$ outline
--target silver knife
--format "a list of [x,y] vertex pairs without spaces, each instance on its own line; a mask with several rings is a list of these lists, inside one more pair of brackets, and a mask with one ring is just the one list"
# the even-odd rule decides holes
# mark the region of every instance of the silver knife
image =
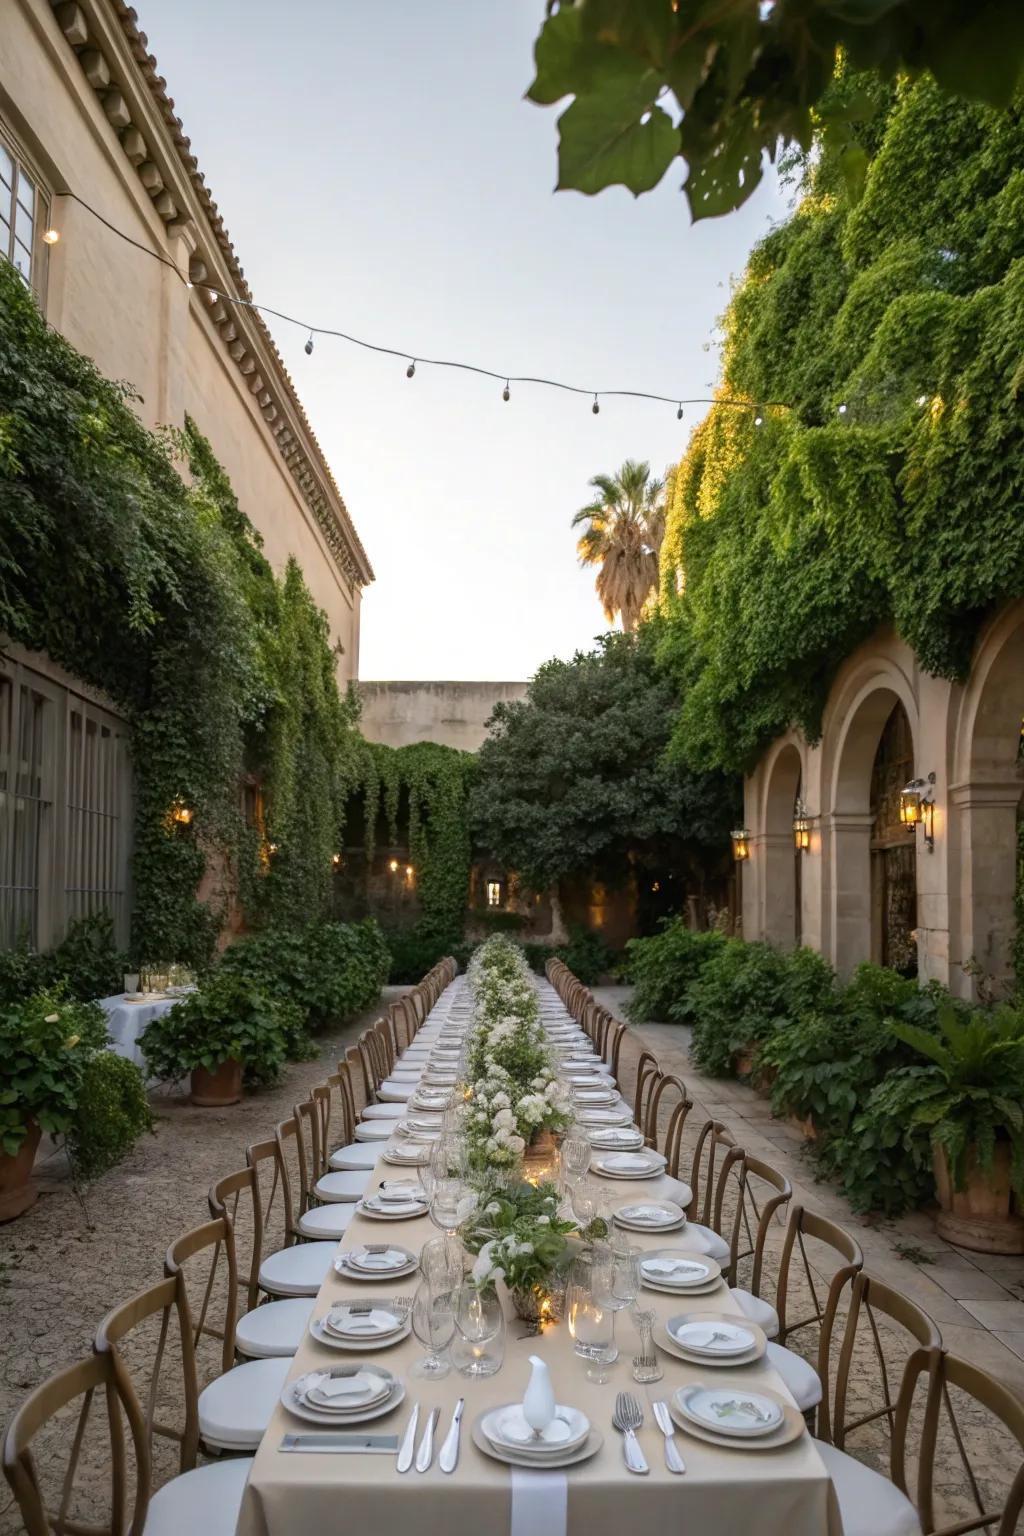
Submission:
[[682,1474],[686,1471],[685,1463],[675,1440],[675,1428],[667,1404],[662,1399],[652,1403],[652,1409],[656,1422],[664,1437],[664,1449],[666,1466],[671,1473]]
[[418,1472],[425,1472],[430,1468],[433,1457],[433,1437],[439,1414],[439,1408],[431,1410],[415,1459],[415,1467]]
[[399,1473],[407,1472],[412,1464],[419,1413],[419,1405],[417,1402],[413,1407],[397,1458],[396,1469]]
[[455,1408],[450,1428],[441,1448],[438,1463],[442,1472],[449,1473],[454,1472],[458,1460],[461,1419],[464,1407],[465,1399],[460,1397]]
[[320,1453],[351,1453],[394,1454],[398,1446],[398,1435],[326,1432],[328,1433],[285,1434],[278,1448],[283,1452]]

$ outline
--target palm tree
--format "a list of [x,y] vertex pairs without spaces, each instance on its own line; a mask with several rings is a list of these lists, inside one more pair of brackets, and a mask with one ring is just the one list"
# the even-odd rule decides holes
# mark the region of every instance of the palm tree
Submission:
[[626,460],[614,476],[598,474],[589,483],[598,494],[592,502],[575,513],[571,526],[586,525],[576,544],[581,566],[599,565],[595,585],[605,616],[610,623],[620,614],[624,631],[635,630],[645,603],[658,584],[658,555],[665,531],[664,480],[652,477],[648,462]]

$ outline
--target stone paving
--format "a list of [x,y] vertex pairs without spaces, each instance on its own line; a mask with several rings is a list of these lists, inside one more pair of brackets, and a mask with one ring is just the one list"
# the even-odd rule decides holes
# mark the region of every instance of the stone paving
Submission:
[[[742,1083],[704,1077],[689,1062],[689,1028],[676,1025],[649,1024],[631,1027],[641,1042],[655,1054],[664,1069],[682,1076],[696,1105],[691,1119],[699,1125],[710,1116],[728,1124],[740,1145],[785,1173],[794,1187],[794,1200],[818,1211],[855,1233],[871,1271],[919,1304],[939,1326],[946,1347],[990,1371],[1024,1396],[1024,1258],[986,1255],[955,1247],[936,1235],[930,1214],[918,1211],[890,1221],[871,1222],[853,1212],[845,1198],[829,1184],[816,1181],[813,1163],[799,1129],[773,1118],[768,1102]],[[631,987],[596,988],[595,996],[617,1016],[625,1019]]]

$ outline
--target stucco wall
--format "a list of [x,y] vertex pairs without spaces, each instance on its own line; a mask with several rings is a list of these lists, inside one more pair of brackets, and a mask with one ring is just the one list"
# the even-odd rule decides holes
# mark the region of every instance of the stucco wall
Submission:
[[[360,589],[341,571],[314,516],[289,471],[259,405],[206,312],[203,289],[187,286],[170,268],[126,243],[70,198],[52,201],[50,221],[60,229],[61,241],[50,249],[42,297],[47,319],[110,378],[129,381],[140,397],[134,406],[147,426],[182,425],[187,412],[206,436],[231,479],[243,509],[263,537],[266,556],[278,571],[294,555],[318,604],[326,610],[333,638],[345,649],[338,666],[341,680],[357,675]],[[161,219],[46,0],[3,0],[0,30],[0,117],[50,191],[70,187],[118,229],[188,272],[193,242],[184,218],[179,229]],[[121,79],[130,79],[134,63],[123,36],[102,5],[90,7],[89,24]],[[151,147],[165,130],[151,102],[143,100],[144,130]],[[269,379],[274,363],[268,354],[256,362]]]
[[528,685],[524,682],[385,682],[361,682],[360,689],[363,705],[361,728],[367,739],[396,747],[420,741],[431,741],[469,751],[478,750],[486,735],[485,723],[496,704],[525,698]]

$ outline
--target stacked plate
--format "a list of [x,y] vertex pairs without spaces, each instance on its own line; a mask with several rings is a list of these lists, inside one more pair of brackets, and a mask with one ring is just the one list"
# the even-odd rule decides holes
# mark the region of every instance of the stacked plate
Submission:
[[370,1343],[376,1348],[387,1348],[408,1336],[411,1326],[409,1312],[397,1309],[390,1301],[373,1298],[363,1302],[336,1303],[324,1317],[311,1319],[309,1329],[315,1339],[329,1347],[342,1350],[363,1349]]
[[604,1086],[586,1086],[572,1085],[572,1096],[576,1103],[584,1106],[613,1105],[618,1097],[615,1088]]
[[663,1154],[653,1149],[647,1148],[639,1151],[606,1151],[592,1159],[591,1171],[608,1178],[630,1180],[640,1180],[660,1175],[664,1170],[667,1160]]
[[744,1363],[757,1356],[759,1341],[756,1327],[744,1321],[731,1320],[724,1317],[690,1313],[668,1319],[666,1333],[684,1356],[697,1362],[718,1366]]
[[576,1118],[582,1125],[590,1127],[627,1127],[632,1125],[633,1121],[632,1111],[624,1104],[617,1107],[596,1106],[592,1107],[581,1107],[577,1112]]
[[473,1440],[481,1449],[501,1461],[538,1468],[565,1466],[585,1459],[594,1454],[601,1444],[601,1437],[592,1427],[586,1415],[577,1409],[561,1405],[556,1406],[554,1419],[538,1438],[525,1420],[521,1403],[506,1405],[484,1412],[474,1425]]
[[442,1088],[430,1089],[421,1087],[415,1091],[408,1101],[409,1107],[416,1110],[423,1110],[431,1112],[442,1112],[449,1107],[452,1097],[450,1088]]
[[614,1212],[614,1219],[617,1225],[630,1230],[643,1231],[673,1230],[685,1225],[686,1218],[683,1209],[672,1200],[642,1202],[638,1201],[628,1202]]
[[404,1385],[382,1367],[370,1364],[358,1364],[326,1370],[311,1371],[286,1384],[281,1401],[288,1410],[299,1417],[322,1425],[329,1424],[336,1426],[369,1420],[383,1415],[399,1404],[405,1396]]
[[587,1137],[594,1148],[613,1150],[633,1150],[644,1146],[643,1133],[636,1127],[614,1126],[605,1128],[595,1127],[587,1129]]
[[429,1162],[431,1151],[430,1141],[412,1140],[405,1140],[386,1147],[382,1154],[383,1160],[393,1166],[421,1166]]
[[799,1413],[775,1394],[762,1389],[716,1388],[693,1384],[676,1390],[670,1401],[671,1416],[679,1426],[701,1439],[717,1444],[745,1449],[771,1449],[795,1439],[806,1433],[806,1427]]
[[334,1262],[334,1269],[338,1274],[347,1279],[379,1281],[383,1278],[398,1278],[414,1272],[418,1267],[418,1258],[410,1251],[397,1245],[381,1244],[366,1244],[338,1255]]
[[676,1249],[661,1249],[645,1254],[640,1261],[641,1279],[646,1288],[671,1294],[687,1294],[702,1295],[719,1288],[721,1273],[719,1264],[708,1256]]
[[413,1219],[425,1215],[429,1208],[426,1198],[421,1189],[418,1197],[400,1192],[390,1193],[384,1190],[380,1190],[362,1198],[355,1207],[357,1213],[372,1219],[385,1221]]

